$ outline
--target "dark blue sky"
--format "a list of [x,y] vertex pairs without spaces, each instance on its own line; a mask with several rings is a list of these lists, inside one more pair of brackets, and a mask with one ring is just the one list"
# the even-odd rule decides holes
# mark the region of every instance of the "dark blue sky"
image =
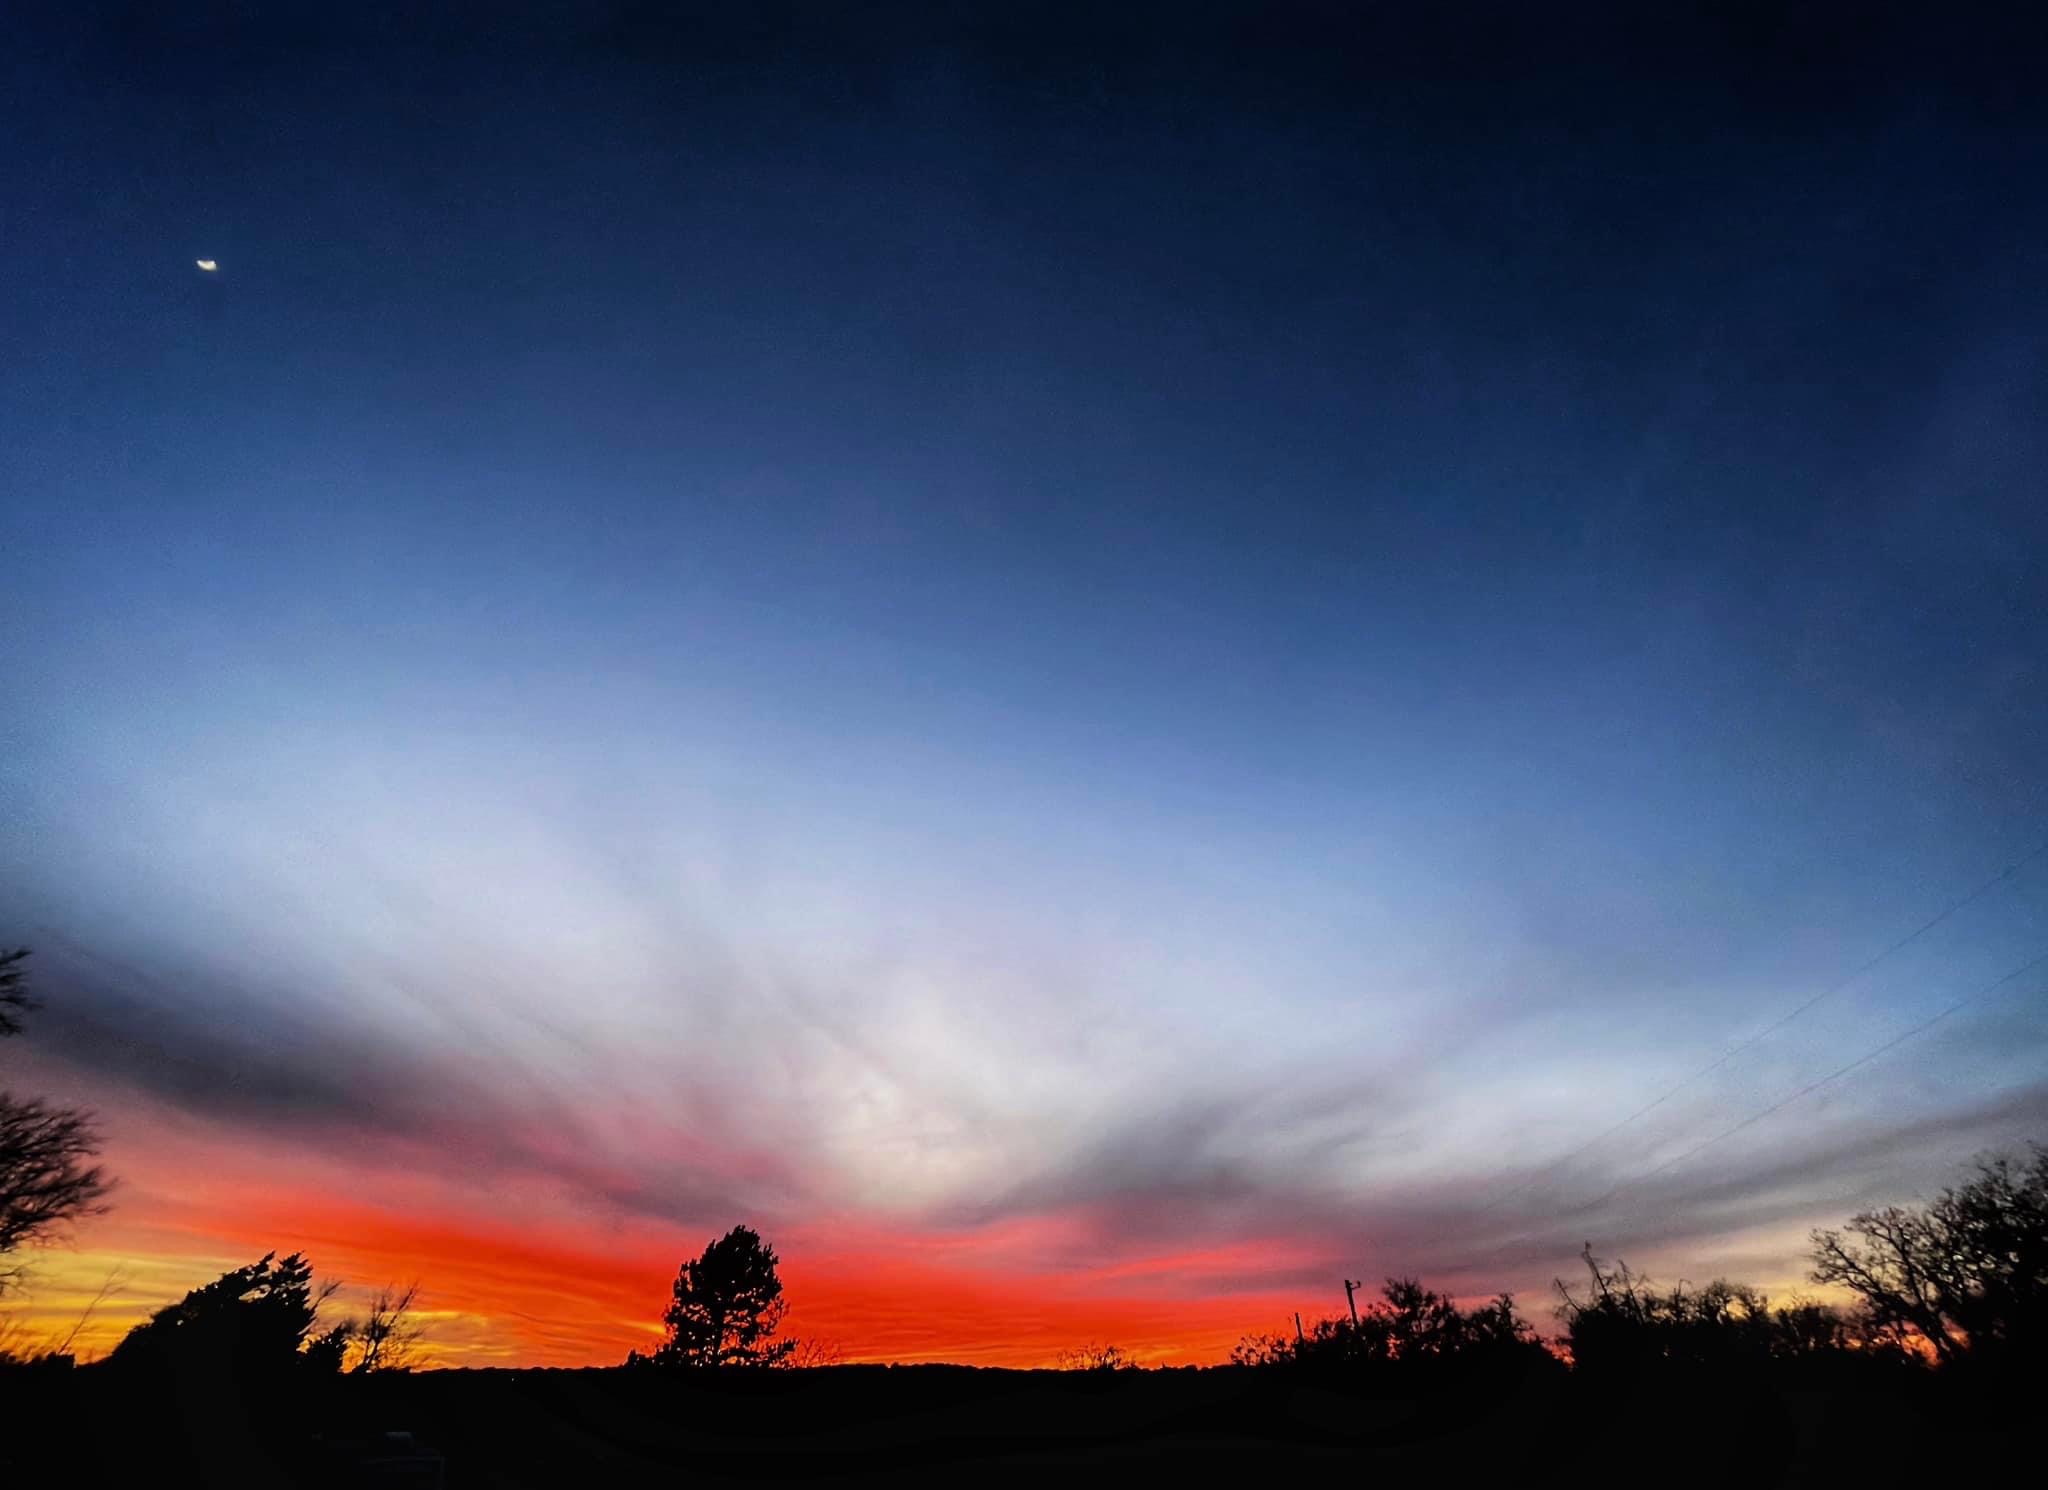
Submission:
[[[1005,9],[968,18],[906,7],[477,9],[428,24],[395,7],[219,9],[99,6],[28,25],[5,61],[0,429],[9,675],[2,939],[39,941],[69,998],[50,1035],[69,1060],[229,1124],[281,1109],[369,1127],[512,1061],[571,1112],[627,1100],[610,1050],[708,1106],[762,1046],[825,1040],[784,1075],[809,1096],[758,1141],[807,1156],[756,1214],[830,1203],[947,1226],[1080,1206],[1117,1236],[1242,1234],[1247,1215],[1288,1215],[1339,1258],[1359,1214],[1397,1214],[1351,1271],[1490,1255],[1541,1272],[1587,1235],[1792,1269],[1782,1237],[2048,1117],[2042,991],[2019,983],[1857,1077],[1857,1092],[1671,1170],[1631,1210],[1571,1211],[2048,947],[2048,869],[2037,866],[1509,1209],[1459,1218],[1848,971],[2048,836],[2047,436],[2048,116],[2036,99],[2041,23],[1991,11],[1524,8]],[[298,1082],[338,1040],[377,1067],[378,1099]],[[684,1175],[633,1202],[695,1222],[709,1182]],[[474,986],[513,935],[527,944],[487,1010]],[[900,1163],[866,1125],[920,1135]],[[1304,1085],[1319,1117],[1269,1106]]]

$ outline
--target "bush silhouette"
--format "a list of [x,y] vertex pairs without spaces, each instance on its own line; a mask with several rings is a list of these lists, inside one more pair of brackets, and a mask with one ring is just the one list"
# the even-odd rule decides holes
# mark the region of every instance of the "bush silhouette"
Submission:
[[1837,1355],[1848,1347],[1848,1329],[1839,1313],[1823,1305],[1801,1302],[1775,1309],[1766,1294],[1750,1286],[1719,1280],[1694,1290],[1683,1284],[1662,1292],[1620,1260],[1609,1266],[1595,1257],[1589,1244],[1581,1255],[1589,1274],[1589,1288],[1583,1298],[1558,1279],[1559,1308],[1575,1368],[1592,1373],[1609,1374],[1675,1366],[1718,1370],[1761,1366],[1769,1362]]
[[1091,1342],[1085,1345],[1060,1351],[1055,1357],[1054,1369],[1062,1371],[1109,1372],[1138,1369],[1138,1364],[1118,1345]]
[[315,1335],[318,1311],[339,1285],[314,1285],[309,1262],[299,1253],[274,1261],[275,1254],[267,1254],[258,1262],[229,1272],[154,1313],[150,1319],[128,1331],[109,1358],[117,1366],[155,1365],[184,1373],[226,1371],[245,1376],[273,1376],[280,1372],[306,1371],[328,1374],[338,1371],[353,1327],[345,1321]]
[[1427,1289],[1415,1279],[1388,1279],[1378,1300],[1359,1310],[1357,1318],[1321,1318],[1294,1339],[1281,1335],[1247,1336],[1231,1351],[1232,1364],[1256,1367],[1288,1367],[1324,1373],[1368,1376],[1391,1386],[1424,1388],[1484,1373],[1555,1366],[1555,1360],[1536,1337],[1533,1328],[1516,1314],[1511,1296],[1505,1294],[1469,1310],[1460,1309],[1452,1298]]

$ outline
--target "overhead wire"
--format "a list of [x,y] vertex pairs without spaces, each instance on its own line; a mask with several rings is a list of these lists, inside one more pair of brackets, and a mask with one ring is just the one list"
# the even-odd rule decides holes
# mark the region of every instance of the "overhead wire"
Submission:
[[1481,1206],[1476,1214],[1484,1215],[1533,1187],[1537,1183],[1660,1107],[1691,1085],[1716,1071],[1856,981],[2034,863],[2048,853],[2048,839],[2027,854],[1986,879],[1933,916],[1756,1033],[1744,1039],[1595,1136],[1534,1172],[1530,1177]]
[[1851,1073],[1937,1025],[1969,1005],[2048,963],[2047,950],[1998,978],[1955,1001],[1928,1018],[1903,1031],[1851,1061],[1803,1085],[1791,1093],[1701,1143],[1639,1175],[1626,1179],[1580,1209],[1595,1209],[1623,1191],[1663,1173],[1765,1119],[1815,1091]]

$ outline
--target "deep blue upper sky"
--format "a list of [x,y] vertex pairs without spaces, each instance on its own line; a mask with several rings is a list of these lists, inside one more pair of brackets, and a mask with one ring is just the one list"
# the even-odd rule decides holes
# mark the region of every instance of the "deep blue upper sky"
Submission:
[[[476,950],[521,935],[532,985],[498,993],[580,1051],[629,1046],[671,1082],[720,1089],[700,1053],[782,1040],[783,995],[886,1074],[887,1097],[805,1067],[820,1104],[779,1139],[826,1152],[792,1195],[961,1219],[1085,1203],[1144,1227],[1229,1229],[1247,1186],[1338,1232],[1355,1206],[1415,1213],[1414,1249],[1456,1227],[1452,1193],[1493,1194],[1754,1032],[2048,837],[2046,115],[2027,84],[2042,38],[2027,19],[1806,10],[1791,21],[1467,11],[1426,23],[1349,7],[941,18],[900,8],[706,15],[491,7],[432,26],[361,8],[234,21],[185,5],[31,22],[4,62],[0,418],[8,701],[1,940],[39,940],[72,1001],[52,1034],[76,1060],[207,1110],[320,1107],[287,1073],[338,1037],[488,1067]],[[1797,1221],[1922,1182],[1974,1144],[2041,1131],[2048,1031],[2035,985],[1961,1014],[1827,1115],[1761,1131],[1708,1177],[1793,1173],[1752,1219]],[[1685,1148],[2048,947],[2048,866],[2038,865],[1611,1147],[1581,1161],[1580,1200]],[[1684,1166],[1602,1234],[1699,1248],[1735,1229]],[[617,1090],[508,1015],[499,1037],[579,1111]],[[1272,1122],[1262,1094],[1295,1079],[1362,1096],[1336,1138]],[[1588,1225],[1542,1189],[1489,1219],[1545,1258]],[[817,1136],[887,1119],[922,1134],[916,1166]],[[680,1010],[667,1066],[634,1011]]]

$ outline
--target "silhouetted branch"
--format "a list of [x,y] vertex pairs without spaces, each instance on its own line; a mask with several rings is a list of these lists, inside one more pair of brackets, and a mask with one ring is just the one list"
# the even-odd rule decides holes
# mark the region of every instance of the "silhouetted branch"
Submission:
[[22,965],[30,954],[26,947],[0,953],[0,1037],[19,1035],[24,1028],[20,1016],[39,1006],[27,992],[25,969]]
[[[101,1143],[90,1112],[0,1094],[0,1259],[27,1244],[52,1239],[74,1220],[101,1211],[111,1185],[100,1166],[90,1163]],[[0,953],[0,1037],[21,1033],[20,1014],[37,1006],[26,986],[26,947]],[[21,1263],[0,1263],[0,1294],[18,1285],[26,1269]]]
[[350,1372],[358,1374],[409,1369],[411,1356],[423,1335],[423,1327],[410,1317],[421,1287],[416,1280],[397,1293],[389,1286],[381,1290],[372,1302],[367,1316],[351,1328],[360,1353]]
[[[111,1186],[101,1167],[91,1162],[101,1141],[89,1112],[52,1106],[34,1098],[23,1102],[0,1094],[0,1257],[12,1253],[27,1243],[49,1240],[75,1220],[105,1210],[104,1199]],[[0,1268],[0,1292],[17,1283],[24,1269],[18,1264]]]

